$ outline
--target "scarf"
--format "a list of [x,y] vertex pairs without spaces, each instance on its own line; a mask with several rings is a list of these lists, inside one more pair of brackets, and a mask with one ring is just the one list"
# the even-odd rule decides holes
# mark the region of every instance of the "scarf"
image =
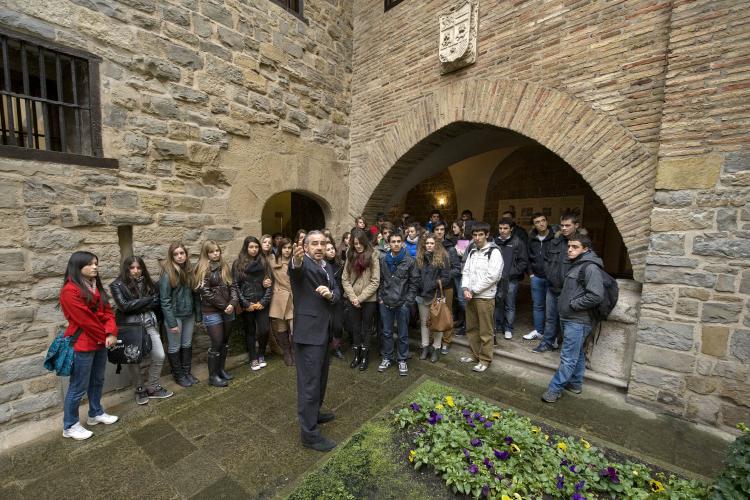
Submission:
[[386,255],[386,262],[392,274],[395,273],[398,266],[405,257],[406,255],[406,249],[402,248],[399,254],[395,256],[392,255],[392,252],[388,252]]
[[360,277],[367,267],[368,267],[365,262],[365,253],[364,252],[357,254],[355,261],[354,259],[354,264],[353,268],[355,276]]
[[411,244],[416,244],[419,238],[418,234],[414,239],[413,239],[408,236],[406,237],[406,241],[407,241]]
[[249,275],[254,274],[265,272],[265,269],[259,256],[255,260],[251,260],[245,269],[245,275]]

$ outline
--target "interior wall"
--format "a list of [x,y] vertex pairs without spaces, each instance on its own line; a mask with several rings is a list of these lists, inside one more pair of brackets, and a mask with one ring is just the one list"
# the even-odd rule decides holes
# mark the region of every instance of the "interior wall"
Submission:
[[[286,191],[276,194],[268,199],[262,210],[262,218],[261,225],[263,234],[271,234],[284,231],[284,227],[291,219],[292,214],[291,201],[291,191]],[[278,216],[280,213],[281,217]]]

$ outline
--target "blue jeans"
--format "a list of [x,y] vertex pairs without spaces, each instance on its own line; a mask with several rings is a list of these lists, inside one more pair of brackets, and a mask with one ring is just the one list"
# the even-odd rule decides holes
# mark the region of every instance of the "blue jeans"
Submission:
[[545,310],[546,298],[548,287],[548,281],[544,278],[536,276],[532,276],[530,279],[533,308],[533,321],[535,330],[540,334],[543,334],[545,330]]
[[559,395],[567,385],[578,388],[582,387],[585,368],[585,358],[584,343],[591,330],[591,326],[585,324],[568,321],[563,321],[564,340],[561,349],[560,360],[560,364],[549,385],[549,391]]
[[466,303],[461,286],[461,277],[454,278],[454,292],[455,290],[454,296],[457,300],[462,310],[465,310]]
[[383,345],[382,358],[393,361],[394,342],[393,339],[393,330],[394,318],[396,322],[398,338],[398,361],[406,361],[408,354],[408,325],[410,313],[410,307],[406,304],[399,307],[389,307],[380,302],[379,306],[382,326]]
[[[504,299],[496,300],[496,306],[494,314],[495,322],[495,331],[502,332],[508,331],[512,333],[516,312],[516,299],[519,283],[518,281],[510,280],[507,285]],[[501,282],[498,282],[498,287],[501,286]]]
[[195,318],[192,316],[180,317],[176,317],[177,324],[179,331],[175,333],[170,331],[168,327],[165,324],[166,335],[168,342],[168,353],[174,353],[179,352],[180,348],[190,348],[192,344],[193,335],[195,323]]
[[84,352],[75,352],[69,385],[64,402],[64,429],[68,429],[79,421],[79,405],[84,394],[88,395],[89,408],[88,416],[93,417],[103,414],[104,410],[101,405],[101,398],[104,381],[104,376],[107,359],[107,351],[104,347],[96,351]]
[[543,343],[552,348],[557,334],[559,320],[558,313],[557,303],[559,296],[553,294],[548,288],[546,293],[545,308],[545,319],[543,337],[540,345]]

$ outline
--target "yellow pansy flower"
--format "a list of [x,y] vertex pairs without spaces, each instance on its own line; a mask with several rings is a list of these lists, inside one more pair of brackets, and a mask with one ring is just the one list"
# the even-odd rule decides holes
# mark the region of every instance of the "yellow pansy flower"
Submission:
[[503,494],[501,498],[501,500],[512,500],[512,498],[507,495]]
[[452,396],[449,395],[445,397],[446,404],[451,408],[455,406],[454,400],[453,400]]
[[531,432],[535,434],[538,434],[540,431],[541,430],[540,427],[534,426],[531,427]]
[[564,452],[568,451],[567,450],[567,446],[566,443],[562,442],[558,442],[557,447],[559,449]]
[[591,444],[584,439],[582,438],[581,437],[580,441],[584,449],[588,449],[591,448]]
[[635,469],[634,468],[632,472],[634,476],[639,476],[639,471]]
[[510,450],[515,453],[517,453],[521,451],[519,447],[514,443],[510,445]]
[[496,411],[491,414],[491,416],[493,419],[497,419],[501,418],[501,413]]
[[444,408],[445,407],[441,404],[439,403],[435,405],[435,409],[438,410],[443,410]]
[[665,488],[663,484],[659,481],[652,479],[650,480],[649,481],[649,485],[652,492],[657,493],[665,491]]
[[546,441],[549,441],[549,435],[547,434],[545,434],[544,437]]
[[408,460],[413,463],[416,456],[416,451],[414,450],[410,450]]

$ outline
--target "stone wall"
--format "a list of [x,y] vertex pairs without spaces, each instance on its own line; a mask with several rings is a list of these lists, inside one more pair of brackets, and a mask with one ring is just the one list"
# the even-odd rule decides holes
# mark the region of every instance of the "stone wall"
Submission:
[[747,38],[748,2],[726,1],[674,2],[658,168],[654,209],[651,218],[652,236],[646,270],[635,363],[629,393],[631,400],[645,403],[705,424],[730,426],[750,420],[750,320],[748,305],[750,297],[750,216],[750,150],[748,146],[750,103],[750,85],[748,81],[750,43]]
[[[429,219],[431,210],[436,209],[441,211],[442,219],[449,224],[457,218],[456,194],[451,174],[448,169],[425,180],[409,191],[403,202],[398,205],[403,208],[401,212],[405,211],[409,213],[413,219],[424,226]],[[438,207],[436,200],[441,197],[445,199],[445,207]],[[400,223],[400,213],[392,220]]]
[[268,0],[58,0],[10,0],[3,3],[0,25],[24,33],[100,56],[104,156],[119,160],[119,169],[101,169],[0,158],[0,343],[0,432],[28,419],[61,411],[60,381],[42,368],[43,352],[64,320],[56,305],[65,265],[72,250],[86,249],[98,254],[105,284],[116,276],[120,259],[117,228],[132,225],[134,251],[144,256],[153,276],[158,274],[157,265],[172,240],[185,240],[194,256],[206,238],[220,241],[231,260],[245,234],[259,234],[262,206],[273,193],[290,189],[305,192],[321,200],[330,227],[339,233],[346,208],[352,36],[352,4],[347,0],[306,2],[303,20]]

